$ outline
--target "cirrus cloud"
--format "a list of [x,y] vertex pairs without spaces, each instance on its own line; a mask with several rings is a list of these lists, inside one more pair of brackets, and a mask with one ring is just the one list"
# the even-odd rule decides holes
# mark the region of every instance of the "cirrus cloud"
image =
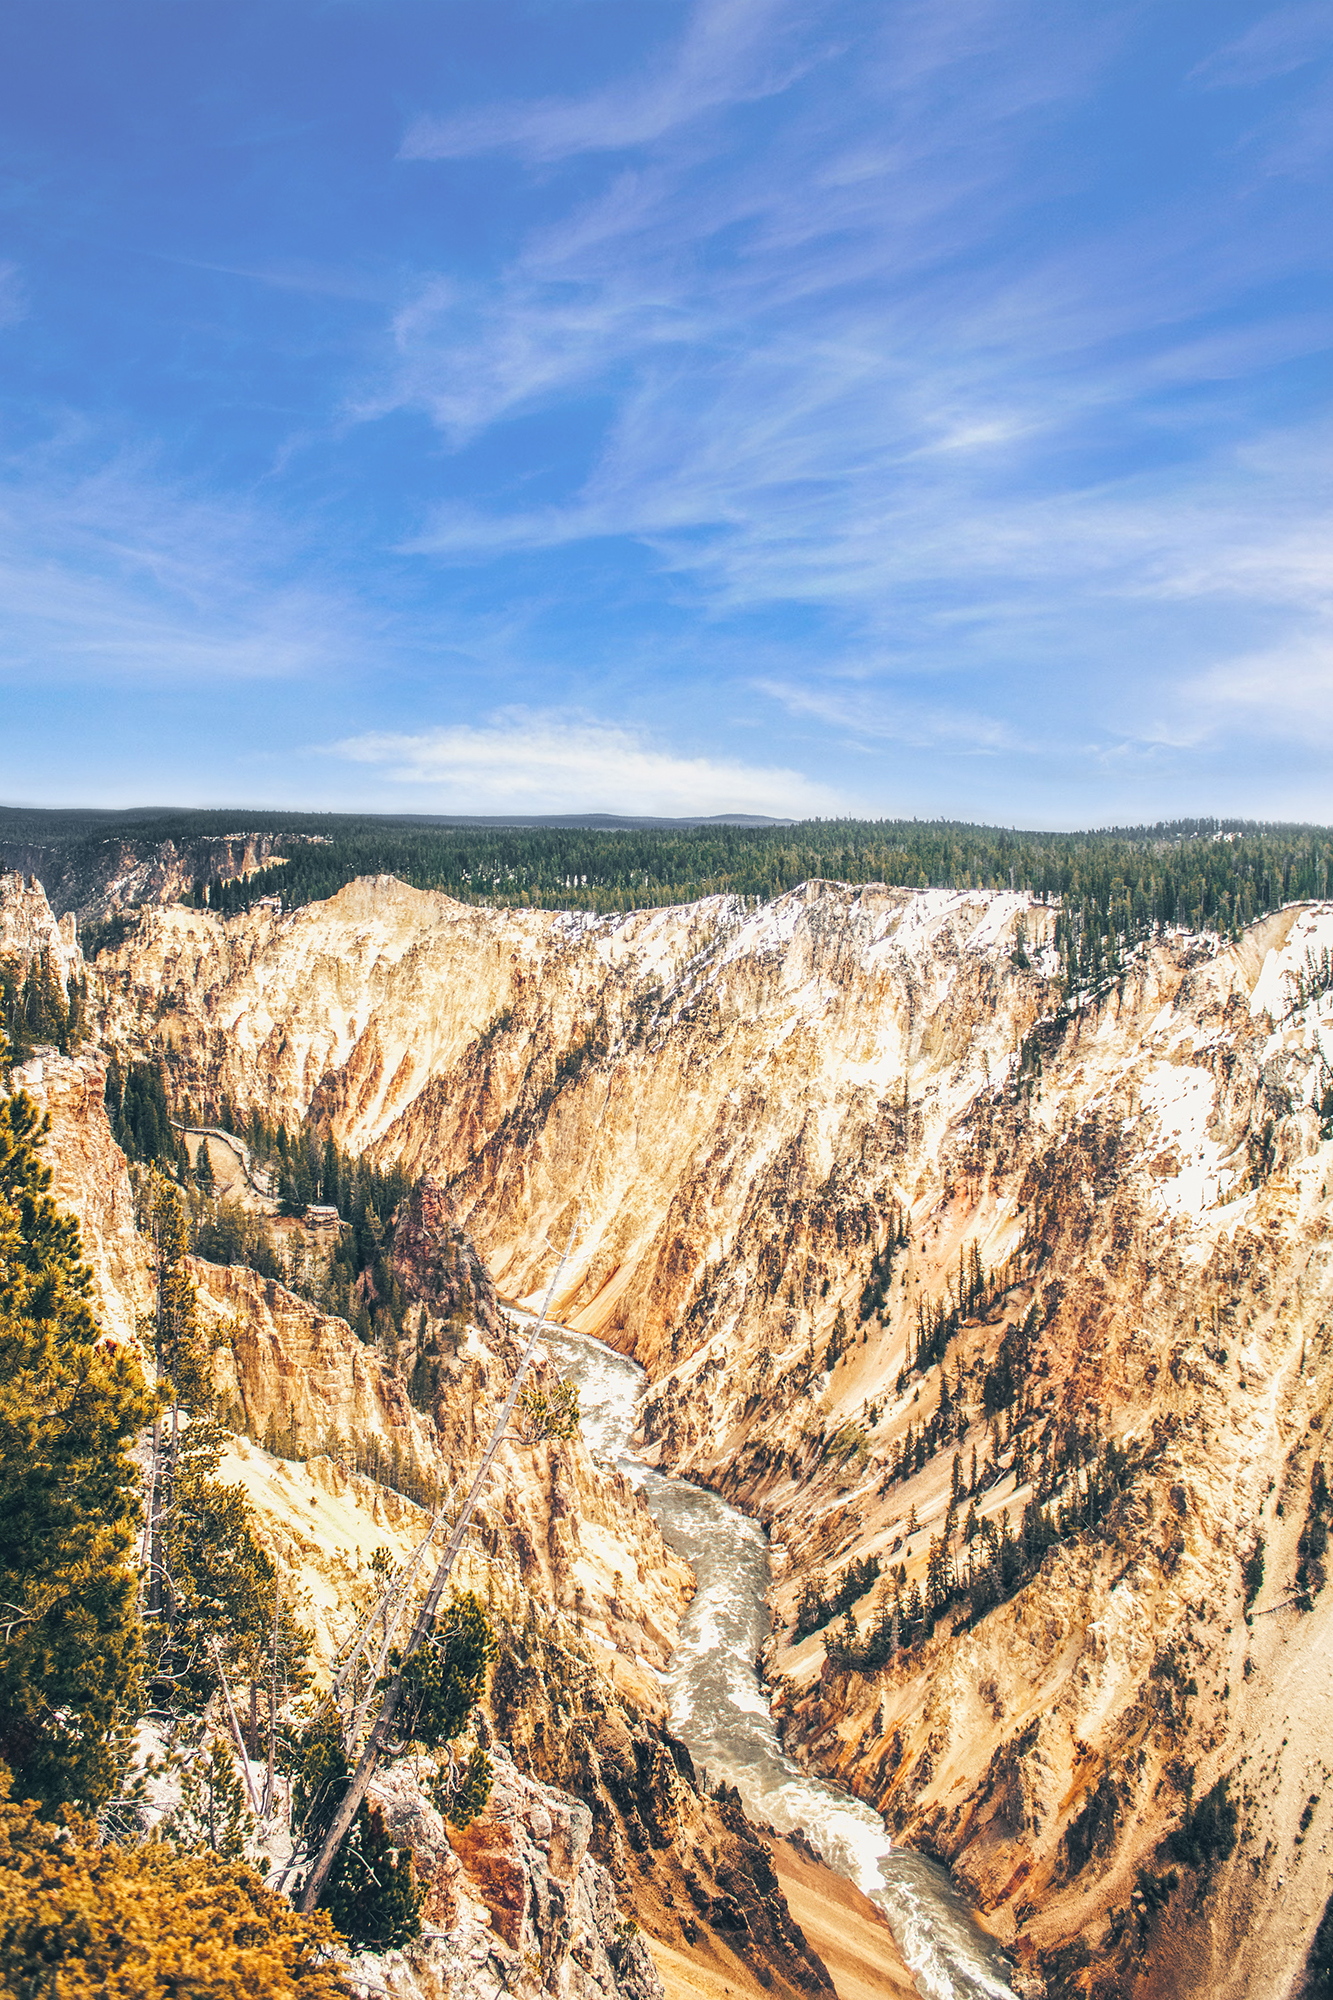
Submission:
[[473,812],[559,813],[593,811],[653,817],[708,816],[727,813],[803,816],[848,809],[836,793],[791,769],[755,766],[730,758],[678,754],[630,725],[509,708],[492,715],[481,725],[457,724],[413,732],[367,732],[325,746],[325,754],[356,764],[374,766],[395,785],[434,792],[440,809]]

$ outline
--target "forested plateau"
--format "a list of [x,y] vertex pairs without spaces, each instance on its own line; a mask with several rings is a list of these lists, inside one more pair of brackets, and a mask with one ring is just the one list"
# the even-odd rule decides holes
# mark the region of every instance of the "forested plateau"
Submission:
[[[1284,834],[1287,858],[1247,905],[1235,858],[1262,835],[1191,832],[1202,882],[1218,854],[1241,886],[1168,902],[1123,869],[1096,896],[998,871],[951,887],[819,879],[656,907],[554,910],[359,876],[326,899],[227,910],[179,883],[105,943],[61,1023],[13,1077],[52,1112],[57,1197],[80,1222],[95,1308],[126,1341],[153,1307],[142,1186],[151,1172],[176,1188],[214,1407],[259,1534],[308,1595],[311,1673],[327,1672],[373,1541],[402,1563],[411,1519],[475,1454],[517,1353],[497,1299],[535,1303],[581,1211],[557,1315],[635,1356],[649,1374],[638,1448],[653,1464],[706,1482],[765,1523],[771,1539],[773,1628],[763,1665],[789,1750],[877,1806],[897,1838],[946,1860],[1035,1995],[1292,1995],[1326,1985],[1333,1646],[1327,1590],[1333,1103],[1333,926],[1320,833]],[[506,1779],[586,1800],[591,1858],[622,1900],[604,1951],[628,1919],[728,1962],[723,1881],[764,1880],[764,1848],[733,1802],[706,1795],[653,1708],[650,1667],[669,1651],[688,1583],[636,1503],[580,1446],[535,1425],[488,1498],[473,1587],[499,1637],[478,1749]],[[769,1979],[811,1992],[828,1978],[766,1888],[745,1918]],[[624,1718],[623,1782],[569,1754],[571,1713]],[[385,1825],[441,1871],[478,1857],[461,1832],[408,1842],[408,1807],[384,1794]],[[312,1203],[338,1214],[336,1255],[308,1223]]]

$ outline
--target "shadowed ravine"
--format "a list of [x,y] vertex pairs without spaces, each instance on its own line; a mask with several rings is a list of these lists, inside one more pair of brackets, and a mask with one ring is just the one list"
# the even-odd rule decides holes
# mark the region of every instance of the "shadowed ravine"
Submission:
[[884,1910],[923,1995],[935,2000],[987,1995],[987,2000],[1012,2000],[1006,1960],[971,1918],[942,1868],[905,1849],[892,1847],[878,1813],[801,1771],[781,1748],[755,1670],[755,1657],[769,1624],[763,1597],[769,1576],[763,1530],[717,1496],[687,1481],[663,1477],[627,1450],[645,1377],[637,1365],[596,1341],[565,1329],[550,1329],[544,1339],[553,1358],[579,1385],[585,1437],[592,1452],[611,1460],[642,1490],[667,1542],[690,1562],[698,1585],[664,1681],[671,1724],[709,1776],[735,1785],[751,1815],[786,1832],[802,1828],[831,1864],[846,1873]]

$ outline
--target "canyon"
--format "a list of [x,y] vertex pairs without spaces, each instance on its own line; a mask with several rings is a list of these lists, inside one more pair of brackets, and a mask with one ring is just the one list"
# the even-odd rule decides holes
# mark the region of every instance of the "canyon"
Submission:
[[[638,1360],[648,1375],[636,1448],[649,1464],[715,1488],[770,1533],[773,1627],[761,1664],[789,1753],[879,1810],[896,1839],[945,1861],[1033,1995],[1295,1995],[1328,1891],[1333,1649],[1318,1496],[1333,1402],[1328,1184],[1333,1155],[1333,906],[1293,905],[1230,938],[1174,933],[1142,947],[1102,990],[1067,994],[1056,981],[1053,908],[1017,893],[889,889],[814,881],[759,907],[730,897],[613,917],[468,906],[374,877],[304,909],[221,918],[163,901],[90,968],[94,1050],[36,1056],[14,1074],[50,1111],[58,1193],[79,1218],[108,1332],[131,1339],[148,1281],[123,1160],[98,1123],[102,1050],[161,1061],[175,1103],[303,1124],[431,1189],[430,1229],[473,1245],[488,1286],[426,1412],[344,1322],[238,1267],[197,1266],[200,1297],[218,1333],[218,1391],[245,1415],[234,1461],[302,1577],[331,1650],[363,1549],[407,1532],[410,1504],[340,1463],[335,1438],[378,1437],[421,1471],[456,1480],[511,1379],[517,1346],[499,1301],[533,1307],[570,1236],[576,1239],[555,1315]],[[699,1783],[673,1747],[654,1687],[691,1587],[630,1485],[574,1442],[505,1449],[476,1543],[523,1648],[493,1710],[523,1779],[592,1800],[591,1856],[651,1934],[705,1953],[735,1991],[754,1990],[745,1956],[793,1995],[829,1981],[773,1887],[775,1844]],[[33,949],[45,920],[26,884],[0,898],[2,948]],[[623,1718],[620,1761],[574,1757],[574,1715]],[[257,1444],[270,1420],[334,1447],[286,1469]],[[839,1610],[810,1623],[811,1593]]]

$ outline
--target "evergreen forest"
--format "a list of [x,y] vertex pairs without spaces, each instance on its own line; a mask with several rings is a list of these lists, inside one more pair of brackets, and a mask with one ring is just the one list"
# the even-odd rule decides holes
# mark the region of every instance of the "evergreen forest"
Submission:
[[[609,913],[727,894],[762,903],[812,877],[920,888],[1019,889],[1062,907],[1061,954],[1067,979],[1110,969],[1127,949],[1164,928],[1229,932],[1288,901],[1327,896],[1333,859],[1333,828],[1204,818],[1078,832],[1023,830],[944,820],[816,820],[786,823],[589,821],[536,824],[378,816],[263,813],[243,815],[245,831],[277,837],[283,859],[243,879],[221,880],[207,865],[186,891],[186,901],[230,915],[275,897],[288,909],[328,897],[357,876],[391,874],[419,889],[441,891],[466,902]],[[105,814],[0,809],[0,860],[37,869],[60,910],[109,879],[129,855],[149,856],[169,840],[181,855],[237,833],[237,814],[203,811]],[[91,950],[118,941],[129,919],[120,911],[84,941]]]

